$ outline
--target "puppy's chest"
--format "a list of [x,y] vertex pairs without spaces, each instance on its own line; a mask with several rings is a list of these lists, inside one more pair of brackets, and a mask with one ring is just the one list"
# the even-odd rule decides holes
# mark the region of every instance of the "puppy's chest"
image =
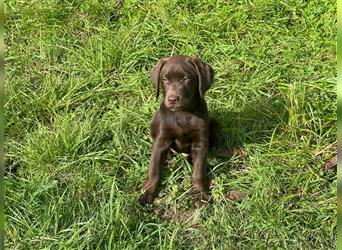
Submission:
[[177,117],[177,116],[172,119],[172,121],[166,124],[166,128],[174,138],[178,138],[183,141],[191,140],[192,137],[196,135],[199,129],[198,127],[199,123],[198,119],[195,118],[190,116],[183,116]]
[[194,121],[190,119],[188,120],[182,119],[179,121],[176,120],[174,124],[168,128],[170,135],[173,140],[173,142],[171,148],[172,148],[178,152],[183,153],[190,153],[191,151],[191,147],[193,140],[199,136],[199,131],[198,127]]
[[195,138],[195,134],[193,133],[178,133],[173,137],[173,141],[171,147],[171,148],[180,153],[190,153],[193,140]]

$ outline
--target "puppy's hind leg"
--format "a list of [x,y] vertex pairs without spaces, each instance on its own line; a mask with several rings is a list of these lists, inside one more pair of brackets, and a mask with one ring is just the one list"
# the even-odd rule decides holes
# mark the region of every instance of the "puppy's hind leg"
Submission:
[[219,141],[219,135],[221,131],[221,126],[219,122],[214,118],[210,117],[209,120],[209,149],[213,149],[212,148],[217,146]]

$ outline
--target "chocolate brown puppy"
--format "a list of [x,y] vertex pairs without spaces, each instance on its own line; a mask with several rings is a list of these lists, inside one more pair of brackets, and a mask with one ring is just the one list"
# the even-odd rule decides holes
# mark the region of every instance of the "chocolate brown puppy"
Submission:
[[176,55],[165,59],[161,59],[152,69],[150,75],[152,83],[156,89],[157,98],[161,88],[163,95],[163,99],[158,110],[153,116],[150,129],[150,133],[153,141],[152,152],[148,172],[148,176],[142,188],[142,192],[139,198],[139,204],[144,205],[152,202],[156,196],[160,178],[160,169],[165,162],[167,157],[173,152],[183,153],[188,154],[188,160],[192,163],[194,168],[192,177],[194,196],[194,207],[201,207],[209,198],[209,186],[207,174],[208,162],[207,163],[208,150],[217,144],[220,127],[219,123],[214,119],[208,116],[207,106],[204,97],[205,93],[213,83],[214,77],[214,72],[211,66],[196,58],[180,55]]

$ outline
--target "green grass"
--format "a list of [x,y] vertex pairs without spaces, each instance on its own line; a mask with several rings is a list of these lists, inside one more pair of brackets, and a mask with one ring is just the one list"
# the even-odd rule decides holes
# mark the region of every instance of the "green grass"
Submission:
[[[324,163],[335,153],[336,139],[336,56],[335,51],[336,29],[336,1],[280,1],[274,0],[246,1],[126,1],[122,4],[111,1],[50,0],[34,1],[6,0],[5,4],[6,20],[5,25],[6,101],[5,108],[6,130],[5,134],[6,168],[5,183],[6,187],[5,224],[7,249],[334,249],[336,237],[336,170],[324,172]],[[206,96],[210,113],[219,119],[223,127],[220,149],[233,145],[242,148],[247,156],[243,159],[236,157],[226,161],[209,158],[212,166],[210,175],[214,180],[211,204],[198,211],[192,210],[190,193],[192,169],[181,156],[177,157],[165,171],[160,194],[154,205],[148,208],[141,208],[137,203],[140,188],[148,167],[151,144],[149,133],[149,120],[159,105],[149,79],[149,71],[158,60],[172,54],[185,54],[198,57],[211,64],[216,73],[215,83]],[[232,190],[244,192],[247,196],[241,201],[228,200],[227,193]]]

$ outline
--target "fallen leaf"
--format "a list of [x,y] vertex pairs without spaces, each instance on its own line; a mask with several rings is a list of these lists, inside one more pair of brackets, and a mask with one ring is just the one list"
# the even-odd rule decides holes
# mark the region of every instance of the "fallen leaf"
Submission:
[[216,180],[217,179],[211,179],[210,182],[210,188],[214,188],[218,186],[218,184]]
[[335,156],[331,158],[325,163],[324,167],[326,171],[330,170],[331,169],[337,165],[337,155],[335,155]]

